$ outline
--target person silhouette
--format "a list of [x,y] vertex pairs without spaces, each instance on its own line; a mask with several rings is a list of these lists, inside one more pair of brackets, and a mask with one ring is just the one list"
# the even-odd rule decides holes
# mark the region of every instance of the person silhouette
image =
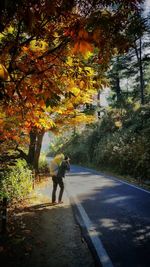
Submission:
[[[65,178],[66,171],[70,171],[70,162],[69,162],[70,160],[68,156],[65,156],[64,159],[63,158],[60,164],[56,163],[56,161],[53,162],[55,162],[55,174],[52,175],[53,186],[52,195],[52,204],[57,204],[56,199],[56,193],[58,185],[59,185],[60,189],[58,198],[58,202],[59,204],[63,203],[62,198],[64,190],[64,185],[63,178]],[[57,167],[56,165],[57,164]]]

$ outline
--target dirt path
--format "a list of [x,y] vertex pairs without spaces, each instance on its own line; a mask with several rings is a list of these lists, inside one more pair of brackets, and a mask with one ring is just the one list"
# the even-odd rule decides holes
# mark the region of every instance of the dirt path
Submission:
[[4,262],[2,266],[17,267],[59,267],[95,267],[94,262],[86,244],[81,239],[81,235],[79,227],[75,222],[69,201],[66,195],[64,195],[64,205],[51,206],[51,181],[48,181],[45,185],[44,183],[41,189],[37,187],[35,192],[28,201],[25,206],[16,208],[13,218],[14,224],[11,228],[9,238],[0,245],[0,252],[1,260]]

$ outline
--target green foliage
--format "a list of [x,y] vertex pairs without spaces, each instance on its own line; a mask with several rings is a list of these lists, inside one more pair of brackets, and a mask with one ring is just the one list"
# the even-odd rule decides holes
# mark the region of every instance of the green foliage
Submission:
[[31,170],[27,167],[27,165],[26,161],[22,160],[19,159],[14,166],[11,166],[8,170],[3,172],[0,177],[0,185],[1,189],[0,194],[0,198],[4,197],[4,196],[10,199],[10,200],[17,199],[22,199],[30,193],[32,189],[32,174]]
[[72,162],[83,164],[92,165],[101,169],[110,169],[120,174],[126,175],[130,175],[136,178],[149,179],[150,175],[150,168],[149,164],[150,160],[150,107],[146,105],[142,107],[138,107],[138,109],[133,108],[129,110],[112,109],[107,112],[100,122],[94,125],[91,129],[89,127],[80,135],[73,136],[69,143],[63,146],[63,152],[71,155]]
[[65,150],[65,154],[69,155],[71,157],[71,161],[73,161],[79,164],[81,164],[84,160],[86,161],[90,160],[89,159],[88,149],[85,136],[84,134],[82,137],[78,134],[75,134],[72,138],[68,144],[64,145],[66,146],[62,148],[63,153]]
[[149,50],[150,44],[149,39],[150,41],[149,21],[148,17],[144,18],[144,14],[138,13],[132,17],[130,26],[129,26],[127,34],[130,41],[133,45],[128,49],[126,53],[115,55],[112,59],[110,63],[110,69],[106,72],[110,82],[110,86],[112,93],[109,98],[110,104],[113,106],[119,107],[123,106],[126,102],[127,98],[129,97],[135,100],[135,101],[140,100],[142,104],[149,102],[148,84],[150,83],[150,74],[149,76],[150,61],[149,59],[150,55]]
[[45,153],[41,153],[39,161],[39,172],[45,173],[49,172],[48,162],[47,164],[47,162]]

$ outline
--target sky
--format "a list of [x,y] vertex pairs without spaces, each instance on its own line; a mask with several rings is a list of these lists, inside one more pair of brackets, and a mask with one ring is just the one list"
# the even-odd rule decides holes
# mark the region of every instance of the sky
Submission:
[[145,0],[144,6],[145,8],[145,13],[146,15],[149,11],[150,13],[150,0]]

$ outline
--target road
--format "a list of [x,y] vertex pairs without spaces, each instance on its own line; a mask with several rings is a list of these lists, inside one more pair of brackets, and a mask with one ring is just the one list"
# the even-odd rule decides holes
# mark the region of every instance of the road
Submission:
[[[80,211],[82,218],[87,225],[90,222],[92,226],[95,229],[97,236],[101,243],[97,246],[100,251],[101,249],[100,244],[102,244],[105,254],[109,259],[108,264],[102,266],[127,267],[150,267],[150,192],[141,189],[118,180],[115,178],[89,169],[76,166],[71,166],[71,172],[66,177],[66,184],[68,193],[74,200]],[[103,256],[103,251],[99,253]]]

